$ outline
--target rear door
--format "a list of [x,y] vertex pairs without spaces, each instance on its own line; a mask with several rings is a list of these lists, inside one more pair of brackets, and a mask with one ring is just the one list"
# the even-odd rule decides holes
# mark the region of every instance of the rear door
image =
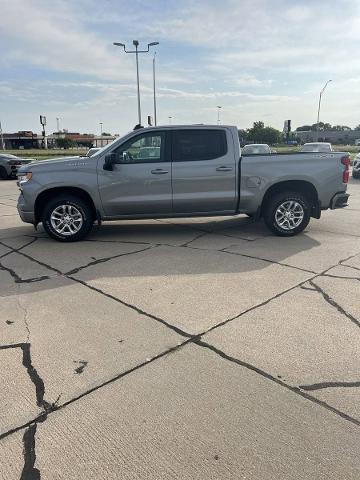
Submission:
[[104,159],[99,163],[98,176],[99,190],[105,215],[110,216],[171,214],[172,208],[171,173],[170,144],[168,140],[168,134],[164,131],[157,131],[141,132],[111,152],[117,155],[117,161],[112,171],[103,170]]
[[236,190],[236,173],[233,141],[231,133],[227,128],[185,128],[172,131],[172,161],[173,212],[178,214],[185,213],[203,213],[216,212],[233,213],[236,208],[237,199]]

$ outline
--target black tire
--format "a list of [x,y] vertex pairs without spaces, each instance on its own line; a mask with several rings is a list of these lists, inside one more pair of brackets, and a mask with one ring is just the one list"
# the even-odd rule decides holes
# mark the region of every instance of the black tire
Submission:
[[[43,227],[49,236],[54,239],[61,242],[73,242],[81,240],[90,232],[94,221],[92,209],[86,201],[76,196],[69,196],[61,195],[50,200],[43,211],[42,220]],[[62,234],[55,229],[54,224],[51,219],[52,215],[55,209],[62,206],[74,207],[80,215],[82,222],[78,230],[74,234],[70,234],[68,226],[66,233]]]
[[9,175],[8,175],[6,170],[5,167],[0,166],[0,179],[7,180],[9,177]]
[[[311,206],[307,197],[300,193],[290,191],[276,194],[269,200],[267,205],[265,206],[264,219],[266,226],[275,234],[279,236],[287,236],[285,237],[293,236],[303,231],[309,223],[310,219]],[[283,228],[278,222],[278,217],[277,210],[281,205],[291,201],[296,202],[302,209],[303,216],[301,221],[291,229],[290,222]],[[300,207],[297,208],[301,211]]]

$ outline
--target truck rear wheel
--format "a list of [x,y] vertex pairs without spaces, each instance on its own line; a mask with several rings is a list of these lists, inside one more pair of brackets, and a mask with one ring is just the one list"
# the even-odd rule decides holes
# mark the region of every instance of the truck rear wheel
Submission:
[[309,201],[303,194],[295,192],[284,192],[275,195],[265,207],[264,218],[265,223],[272,232],[279,236],[293,236],[304,230],[310,221],[310,215],[311,207]]
[[55,240],[63,242],[74,242],[83,239],[91,230],[93,223],[92,211],[87,202],[80,198],[73,196],[58,196],[50,201],[44,209],[42,219],[43,226],[48,235]]

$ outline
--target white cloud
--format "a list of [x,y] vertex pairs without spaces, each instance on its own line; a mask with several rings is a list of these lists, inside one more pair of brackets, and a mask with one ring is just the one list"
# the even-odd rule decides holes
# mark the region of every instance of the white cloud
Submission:
[[[101,41],[97,35],[83,28],[76,17],[71,14],[71,8],[66,8],[66,4],[49,2],[44,2],[40,0],[16,0],[2,2],[1,9],[1,35],[5,37],[12,51],[11,58],[19,63],[30,63],[56,71],[78,73],[109,79],[129,79],[133,77],[131,60],[125,55],[121,55],[120,49]],[[18,26],[14,27],[14,20]]]
[[[34,118],[32,125],[22,125],[22,129],[37,128],[39,108],[50,117],[63,116],[71,130],[95,129],[100,117],[111,131],[125,131],[136,122],[136,99],[134,58],[111,45],[113,40],[127,41],[141,33],[143,41],[160,41],[157,60],[158,109],[160,118],[172,116],[180,122],[216,122],[216,105],[221,101],[223,122],[247,126],[260,118],[281,128],[284,118],[292,118],[294,124],[315,122],[318,91],[329,77],[334,80],[325,93],[322,111],[323,119],[332,123],[358,124],[360,107],[360,57],[357,52],[360,41],[360,3],[346,0],[321,0],[312,3],[301,0],[230,0],[166,1],[150,3],[144,0],[108,0],[105,4],[96,0],[10,0],[1,3],[0,61],[3,79],[0,85],[0,93],[7,103],[2,113],[16,129],[24,119]],[[152,57],[143,55],[140,64],[142,107],[144,115],[152,112]],[[23,67],[36,73],[36,82],[11,76],[11,68],[18,70]]]

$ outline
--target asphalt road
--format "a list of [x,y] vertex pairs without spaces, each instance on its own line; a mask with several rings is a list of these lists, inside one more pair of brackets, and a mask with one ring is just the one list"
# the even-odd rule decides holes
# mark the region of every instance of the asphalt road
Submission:
[[49,240],[43,232],[21,222],[16,211],[17,188],[14,181],[0,182],[0,478],[5,480],[70,479],[170,479],[339,480],[360,479],[360,181],[350,181],[350,206],[344,210],[324,212],[321,221],[313,220],[304,234],[286,240],[272,236],[261,223],[255,224],[245,217],[109,223],[94,229],[87,242],[65,245]]

